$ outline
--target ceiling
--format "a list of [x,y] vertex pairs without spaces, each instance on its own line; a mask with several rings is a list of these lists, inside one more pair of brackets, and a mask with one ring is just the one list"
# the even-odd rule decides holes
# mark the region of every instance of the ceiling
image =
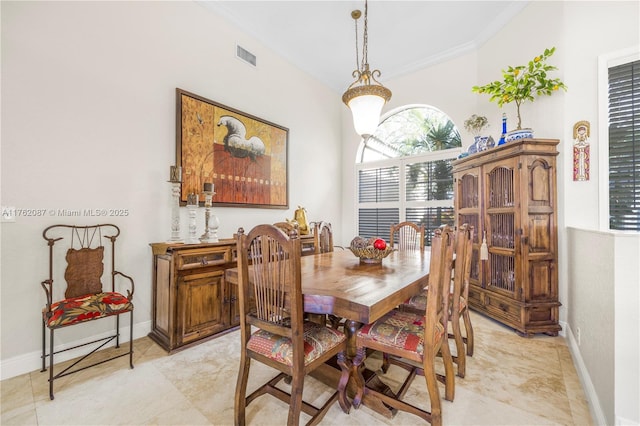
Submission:
[[[529,1],[434,1],[370,0],[368,6],[368,58],[371,69],[379,69],[382,73],[380,81],[384,81],[477,49],[527,5]],[[307,72],[341,94],[353,81],[351,74],[356,68],[355,25],[350,12],[358,8],[364,13],[364,1],[299,0],[295,1],[195,0],[200,4],[236,25],[244,32],[248,33],[298,67]],[[359,54],[362,55],[362,34],[364,22],[362,17],[358,22]],[[251,47],[241,46],[250,51]],[[261,63],[258,56],[257,67]]]

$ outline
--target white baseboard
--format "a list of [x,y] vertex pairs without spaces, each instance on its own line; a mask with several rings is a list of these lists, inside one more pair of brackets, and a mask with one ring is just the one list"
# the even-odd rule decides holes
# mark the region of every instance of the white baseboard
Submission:
[[575,338],[569,325],[565,323],[562,328],[566,330],[566,338],[568,342],[568,346],[574,362],[575,366],[589,405],[591,414],[595,424],[600,425],[607,425],[606,419],[593,384],[591,381],[590,376],[582,358],[577,341]]
[[[41,350],[29,353],[4,360],[0,360],[0,380],[3,380],[41,369],[42,365]],[[55,359],[57,363],[78,357],[83,355],[87,352],[87,348],[78,348],[58,354]],[[151,321],[134,324],[133,336],[134,340],[148,335],[151,329]],[[70,342],[64,345],[57,346],[55,349],[57,351],[103,337],[110,335],[106,332],[103,336],[97,335],[83,341]],[[120,333],[120,343],[129,342],[129,327],[122,326]],[[110,343],[104,347],[114,346],[115,343]]]
[[559,332],[559,336],[564,337],[565,339],[567,338],[566,331],[568,327],[567,323],[563,321],[559,321],[559,326],[560,324],[561,329]]

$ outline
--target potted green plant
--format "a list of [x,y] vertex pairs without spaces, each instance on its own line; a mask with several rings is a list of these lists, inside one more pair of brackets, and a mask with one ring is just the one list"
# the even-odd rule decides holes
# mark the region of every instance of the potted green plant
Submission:
[[517,130],[522,130],[520,108],[521,104],[527,101],[533,102],[536,96],[551,95],[560,89],[567,90],[565,84],[558,78],[549,78],[549,72],[558,69],[546,63],[547,59],[555,53],[555,47],[545,50],[542,54],[529,61],[528,65],[509,66],[506,70],[502,70],[503,80],[489,83],[483,86],[473,86],[472,91],[477,93],[490,95],[490,101],[496,101],[499,107],[515,101],[517,113]]

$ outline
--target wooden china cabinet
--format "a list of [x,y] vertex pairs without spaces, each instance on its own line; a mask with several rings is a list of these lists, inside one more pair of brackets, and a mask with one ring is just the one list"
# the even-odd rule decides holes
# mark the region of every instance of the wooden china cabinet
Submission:
[[[453,164],[456,224],[468,223],[476,227],[469,295],[469,301],[471,308],[499,321],[526,336],[541,333],[556,335],[561,328],[558,323],[559,308],[558,295],[556,163],[558,139],[525,139],[509,143],[457,160]],[[488,249],[488,260],[481,259],[483,235]]]
[[152,329],[148,336],[169,352],[197,343],[225,332],[236,329],[239,324],[239,311],[237,295],[237,286],[227,284],[225,277],[225,270],[237,266],[236,243],[235,239],[226,239],[218,243],[200,244],[177,244],[155,243],[151,244],[153,254]]

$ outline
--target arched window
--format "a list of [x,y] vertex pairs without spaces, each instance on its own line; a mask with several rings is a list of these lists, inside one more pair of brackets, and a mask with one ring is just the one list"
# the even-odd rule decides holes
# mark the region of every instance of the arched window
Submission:
[[460,134],[455,125],[448,116],[436,108],[426,105],[411,105],[392,111],[380,124],[374,134],[362,141],[358,151],[356,163],[356,195],[358,235],[365,237],[379,236],[388,239],[391,224],[407,221],[426,224],[428,245],[433,230],[443,224],[454,225],[452,162],[462,152]]

